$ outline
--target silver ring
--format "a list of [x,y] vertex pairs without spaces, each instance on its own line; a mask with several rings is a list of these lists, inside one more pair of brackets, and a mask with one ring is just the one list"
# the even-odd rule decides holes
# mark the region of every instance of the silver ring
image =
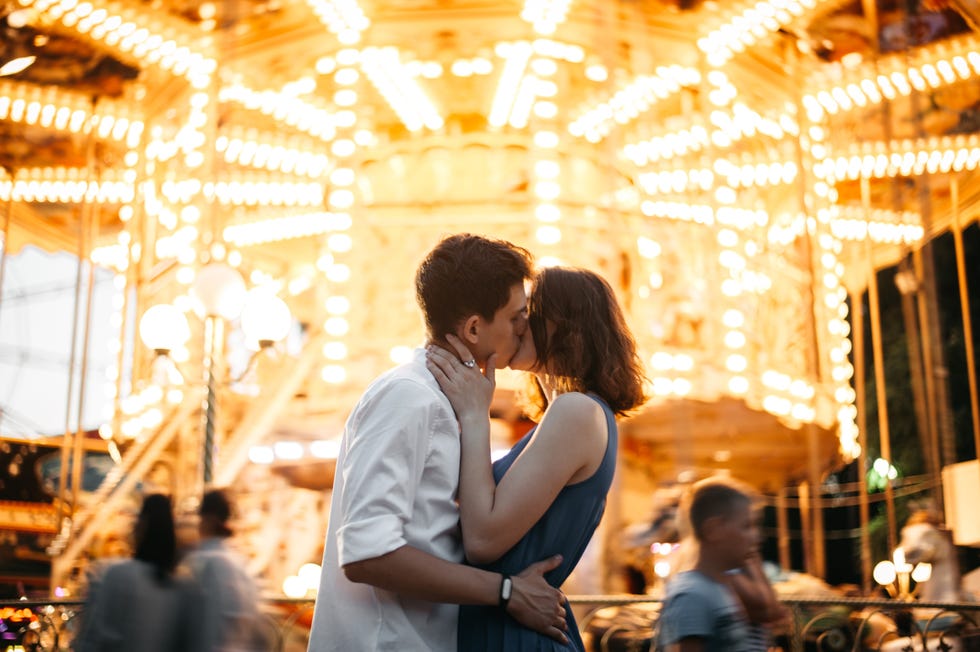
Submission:
[[476,363],[475,359],[472,359],[468,360],[462,361],[462,364],[468,368],[472,369],[476,367]]

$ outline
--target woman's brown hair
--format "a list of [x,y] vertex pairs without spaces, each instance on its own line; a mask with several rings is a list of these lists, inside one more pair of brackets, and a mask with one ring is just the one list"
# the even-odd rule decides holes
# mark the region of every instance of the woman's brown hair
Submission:
[[[529,324],[537,353],[536,373],[548,375],[560,392],[576,391],[593,393],[603,399],[616,414],[625,415],[645,402],[643,369],[636,350],[636,345],[611,286],[602,277],[586,269],[562,267],[547,267],[537,273],[529,301]],[[537,420],[547,406],[547,401],[536,381],[528,390],[526,396],[528,415]]]

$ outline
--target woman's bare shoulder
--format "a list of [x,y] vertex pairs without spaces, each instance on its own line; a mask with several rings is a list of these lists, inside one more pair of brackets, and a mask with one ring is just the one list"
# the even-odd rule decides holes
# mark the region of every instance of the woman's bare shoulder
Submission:
[[597,401],[584,393],[572,391],[560,394],[552,403],[548,410],[560,411],[573,416],[583,417],[592,416],[603,413],[601,406]]
[[576,431],[584,435],[591,433],[596,437],[604,438],[607,430],[606,425],[605,413],[598,402],[586,394],[579,392],[568,392],[560,395],[553,401],[546,412],[542,425],[549,421],[560,431],[565,432],[572,428]]

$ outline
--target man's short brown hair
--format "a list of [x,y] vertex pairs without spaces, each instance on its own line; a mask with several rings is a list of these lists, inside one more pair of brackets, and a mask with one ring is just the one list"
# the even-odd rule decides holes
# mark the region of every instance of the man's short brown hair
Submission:
[[415,281],[417,301],[423,313],[428,334],[431,339],[441,340],[470,315],[476,314],[488,321],[493,320],[496,312],[508,303],[514,286],[522,283],[531,276],[531,255],[527,250],[507,242],[470,234],[458,234],[444,238],[427,255],[417,270]]

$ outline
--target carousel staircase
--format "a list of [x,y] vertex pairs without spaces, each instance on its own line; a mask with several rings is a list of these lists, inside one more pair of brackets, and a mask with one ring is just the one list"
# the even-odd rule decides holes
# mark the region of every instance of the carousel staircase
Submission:
[[116,514],[130,493],[160,458],[189,419],[196,417],[200,409],[200,402],[191,396],[177,405],[156,430],[137,440],[125,451],[120,462],[106,475],[101,484],[88,501],[90,508],[78,510],[73,521],[66,521],[61,532],[50,545],[48,551],[52,558],[52,586],[61,586],[76,563],[97,534],[104,531],[109,519]]
[[315,364],[322,359],[322,348],[327,339],[325,333],[310,337],[297,358],[289,364],[279,366],[275,373],[262,381],[264,390],[249,406],[229,435],[218,455],[215,482],[215,486],[231,486],[248,461],[249,449],[257,444],[273,427],[277,418],[296,395],[311,372]]

